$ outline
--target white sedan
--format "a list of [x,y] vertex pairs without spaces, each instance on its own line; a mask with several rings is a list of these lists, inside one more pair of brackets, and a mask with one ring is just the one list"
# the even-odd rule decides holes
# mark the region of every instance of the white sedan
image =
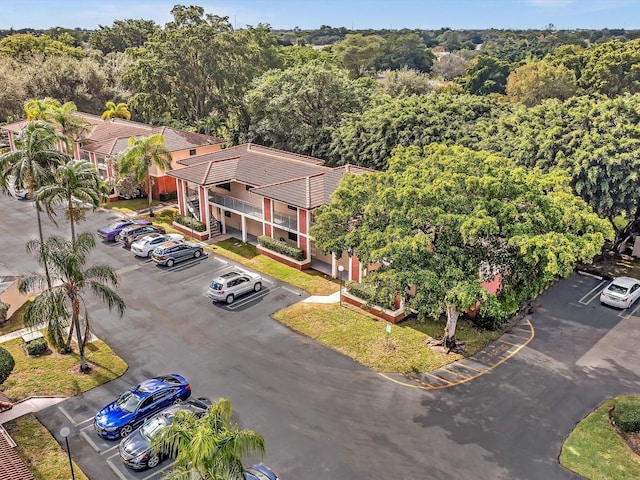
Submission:
[[151,233],[132,243],[131,246],[131,252],[140,257],[149,257],[155,248],[165,243],[170,242],[180,243],[184,241],[184,236],[180,234],[168,233],[169,234]]
[[640,280],[628,277],[616,277],[601,293],[600,298],[600,302],[617,308],[625,309],[632,305],[640,296]]

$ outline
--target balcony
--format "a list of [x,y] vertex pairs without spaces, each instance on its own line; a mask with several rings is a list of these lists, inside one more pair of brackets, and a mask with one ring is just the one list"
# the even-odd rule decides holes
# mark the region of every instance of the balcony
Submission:
[[281,214],[274,212],[273,224],[281,228],[294,231],[298,231],[297,224],[297,217],[290,216]]
[[262,210],[261,206],[249,203],[230,196],[222,195],[215,192],[209,192],[209,201],[233,211],[242,213],[260,220],[263,220]]

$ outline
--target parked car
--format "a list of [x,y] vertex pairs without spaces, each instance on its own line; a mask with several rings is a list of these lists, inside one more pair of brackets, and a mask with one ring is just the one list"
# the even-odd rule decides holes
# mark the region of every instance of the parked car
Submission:
[[184,235],[170,233],[168,234],[152,233],[138,239],[131,244],[131,250],[134,255],[142,257],[150,257],[155,248],[166,243],[171,242],[179,243],[184,241]]
[[144,220],[119,220],[111,223],[102,228],[98,229],[97,234],[102,238],[107,241],[119,241],[118,237],[120,233],[123,229],[132,225],[150,225],[151,222]]
[[261,464],[258,464],[246,469],[245,470],[245,480],[279,480],[277,474],[267,467]]
[[191,394],[190,385],[184,377],[178,374],[171,374],[152,378],[132,387],[121,395],[114,401],[104,407],[95,415],[93,424],[96,431],[101,437],[108,439],[124,438],[147,419],[172,404],[186,400]]
[[600,302],[617,308],[625,309],[631,306],[640,296],[640,280],[628,277],[617,277],[600,293]]
[[165,265],[171,268],[175,263],[192,258],[199,258],[203,253],[203,248],[199,245],[188,242],[170,242],[155,248],[151,255],[151,258],[160,265]]
[[262,278],[259,274],[248,272],[231,271],[213,279],[208,287],[207,295],[215,301],[224,301],[228,304],[232,304],[237,296],[253,291],[257,292],[261,290],[262,286]]
[[202,416],[211,405],[211,401],[205,398],[200,398],[196,399],[190,399],[183,403],[170,406],[160,412],[146,421],[142,426],[120,442],[119,449],[119,455],[124,464],[135,470],[139,470],[156,467],[167,456],[161,452],[153,452],[151,446],[152,439],[155,433],[161,428],[171,424],[176,413],[182,411],[194,413],[198,417]]
[[123,242],[124,247],[129,248],[134,241],[142,237],[151,233],[160,233],[162,234],[166,233],[165,228],[161,226],[150,224],[152,225],[132,225],[123,229],[122,230],[119,235],[119,240]]

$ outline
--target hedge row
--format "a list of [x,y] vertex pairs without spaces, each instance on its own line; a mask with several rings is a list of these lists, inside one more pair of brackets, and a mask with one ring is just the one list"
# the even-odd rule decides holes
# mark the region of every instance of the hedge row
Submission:
[[11,373],[15,365],[15,361],[11,354],[4,348],[0,347],[0,384],[2,384],[8,377]]
[[357,282],[347,281],[346,284],[346,288],[347,292],[369,303],[373,303],[373,292],[370,286],[362,284]]
[[620,400],[615,406],[612,413],[612,417],[617,426],[623,431],[629,433],[640,432],[640,398],[634,398],[636,399]]
[[202,232],[206,230],[206,228],[204,224],[198,220],[190,216],[184,216],[179,214],[175,216],[174,221],[188,228],[193,228],[194,231]]
[[296,260],[300,261],[304,260],[306,256],[304,250],[289,244],[286,242],[282,241],[266,236],[259,236],[258,239],[260,245],[273,251],[287,256]]
[[159,200],[164,202],[177,199],[177,192],[163,192],[159,194]]

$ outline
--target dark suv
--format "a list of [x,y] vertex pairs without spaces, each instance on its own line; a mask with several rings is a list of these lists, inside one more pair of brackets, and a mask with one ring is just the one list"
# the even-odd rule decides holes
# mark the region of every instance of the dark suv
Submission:
[[203,253],[203,248],[199,245],[187,242],[181,243],[170,242],[156,248],[151,255],[152,259],[159,264],[170,267],[179,262],[187,259],[200,257]]
[[119,235],[121,240],[126,248],[130,248],[131,244],[138,239],[142,237],[151,233],[159,233],[163,234],[167,232],[164,227],[155,225],[133,225],[123,229]]

